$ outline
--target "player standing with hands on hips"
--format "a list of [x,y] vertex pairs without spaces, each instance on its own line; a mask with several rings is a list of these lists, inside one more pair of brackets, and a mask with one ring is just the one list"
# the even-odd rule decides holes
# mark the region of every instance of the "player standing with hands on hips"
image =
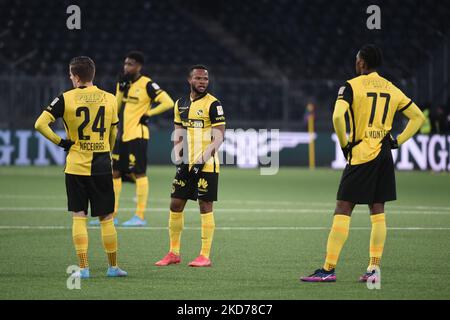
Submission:
[[[346,82],[344,86],[340,88],[333,115],[333,124],[345,157],[348,162],[343,173],[337,195],[337,200],[332,227],[328,239],[326,257],[323,267],[315,271],[312,275],[300,279],[306,282],[332,282],[336,281],[335,269],[340,253],[349,234],[350,218],[356,204],[368,204],[372,226],[369,249],[370,256],[367,271],[359,278],[360,282],[367,282],[370,277],[376,277],[375,271],[379,270],[387,232],[384,205],[386,201],[396,200],[396,187],[394,167],[391,149],[396,149],[410,138],[419,130],[425,119],[424,115],[416,105],[400,90],[390,82],[378,74],[376,70],[382,63],[382,52],[376,45],[365,45],[359,51],[356,57],[356,72],[358,76]],[[395,139],[390,134],[395,113],[400,112],[409,119],[408,123],[402,133]],[[349,114],[350,135],[348,140],[346,133],[345,113]]]
[[[117,262],[117,233],[113,222],[114,200],[114,194],[112,177],[111,152],[116,138],[118,121],[116,98],[111,94],[94,86],[93,81],[95,74],[95,64],[89,57],[81,56],[72,59],[69,65],[70,78],[75,89],[66,92],[53,100],[36,121],[35,127],[43,136],[64,149],[67,153],[65,171],[65,179],[68,203],[68,210],[72,212],[73,220],[72,233],[73,241],[79,261],[80,270],[75,276],[82,278],[90,278],[88,259],[88,236],[86,223],[89,203],[91,210],[91,216],[100,218],[102,242],[108,258],[109,267],[107,271],[107,277],[127,277],[127,273],[119,268]],[[62,118],[65,126],[67,139],[60,138],[48,125],[58,118]]]

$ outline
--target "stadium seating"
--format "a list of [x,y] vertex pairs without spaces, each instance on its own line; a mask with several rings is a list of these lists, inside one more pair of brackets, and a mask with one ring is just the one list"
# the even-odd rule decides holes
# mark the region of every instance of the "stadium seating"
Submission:
[[[230,121],[258,121],[262,127],[269,121],[286,121],[286,109],[296,122],[301,120],[306,103],[311,100],[321,107],[318,119],[323,119],[325,128],[332,128],[329,119],[333,101],[338,85],[354,74],[354,57],[360,45],[369,41],[379,44],[383,49],[386,60],[382,73],[397,83],[404,84],[416,74],[418,65],[430,58],[434,50],[450,32],[450,5],[445,1],[405,0],[399,5],[397,1],[381,1],[382,30],[370,30],[366,28],[366,9],[372,2],[364,0],[330,1],[282,0],[240,1],[236,0],[218,1],[191,0],[143,1],[95,1],[81,0],[76,2],[82,10],[81,30],[66,29],[67,9],[71,1],[46,1],[0,0],[0,76],[66,76],[68,59],[76,55],[89,54],[97,63],[97,83],[110,90],[114,89],[114,80],[121,67],[123,56],[128,50],[139,49],[146,53],[147,59],[146,71],[157,79],[175,98],[186,92],[186,67],[196,63],[206,64],[213,70],[212,87],[227,108]],[[235,47],[246,49],[262,61],[270,76],[260,73]],[[221,34],[213,31],[214,26],[219,26],[238,42],[231,47],[219,39]],[[47,98],[34,104],[38,107],[46,102]],[[206,28],[198,21],[203,21],[212,28]],[[169,114],[161,118],[168,121]],[[284,83],[280,78],[281,73],[284,77]]]
[[156,67],[161,70],[166,67],[173,72],[199,62],[209,65],[216,65],[223,69],[232,67],[245,73],[244,64],[235,59],[226,49],[218,45],[202,30],[198,30],[194,24],[174,10],[172,6],[164,1],[132,1],[128,2],[118,1],[76,1],[81,8],[82,20],[81,30],[70,31],[66,27],[66,8],[72,3],[67,1],[52,2],[48,1],[20,1],[4,1],[6,10],[0,10],[0,18],[5,25],[4,32],[7,36],[0,41],[8,43],[4,54],[5,58],[14,61],[30,54],[29,58],[17,66],[16,72],[27,74],[53,75],[57,74],[66,68],[68,60],[75,55],[90,53],[96,62],[99,70],[105,73],[116,73],[120,70],[122,58],[127,51],[138,48],[147,54],[149,67]]
[[[53,74],[66,65],[69,58],[77,54],[92,52],[97,63],[104,72],[116,72],[120,67],[120,58],[128,49],[139,48],[147,53],[150,65],[171,70],[200,61],[226,73],[233,69],[242,71],[237,75],[249,74],[245,61],[241,61],[181,12],[193,12],[221,24],[245,45],[264,58],[267,63],[281,68],[291,78],[304,78],[345,77],[350,73],[353,61],[347,57],[355,54],[356,49],[365,41],[380,42],[388,59],[389,73],[399,77],[407,77],[411,75],[418,60],[426,58],[427,53],[441,38],[440,34],[449,31],[448,17],[450,8],[445,1],[426,1],[404,1],[399,11],[394,0],[382,4],[382,30],[372,31],[365,28],[366,19],[365,6],[360,0],[352,0],[344,2],[319,0],[314,1],[282,0],[275,2],[269,0],[257,1],[205,1],[201,0],[183,1],[90,1],[84,0],[76,2],[82,9],[82,30],[69,31],[65,26],[68,15],[64,13],[70,1],[51,2],[47,1],[2,0],[0,15],[2,29],[3,57],[14,61],[30,54],[30,58],[17,66],[17,71],[29,74]],[[411,19],[407,26],[405,22],[414,10],[423,19]]]

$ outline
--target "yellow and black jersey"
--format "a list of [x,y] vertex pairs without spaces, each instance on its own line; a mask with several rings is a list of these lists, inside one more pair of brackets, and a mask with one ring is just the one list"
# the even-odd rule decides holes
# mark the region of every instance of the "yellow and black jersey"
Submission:
[[77,175],[89,176],[93,175],[108,174],[112,173],[111,165],[110,146],[109,139],[111,126],[117,125],[119,121],[117,113],[117,101],[115,96],[94,86],[77,88],[66,92],[53,100],[53,101],[45,110],[53,116],[54,120],[62,117],[68,139],[72,140],[74,144],[70,149],[66,159],[65,173]]
[[140,138],[143,139],[149,139],[149,130],[146,124],[140,124],[141,117],[147,113],[158,95],[164,92],[159,86],[148,77],[144,76],[140,76],[138,79],[131,83],[130,87],[126,89],[123,93],[119,91],[119,86],[117,83],[116,97],[118,97],[120,125],[119,126],[119,137],[121,137],[121,141],[125,142]]
[[397,111],[404,111],[414,104],[403,92],[390,82],[381,76],[377,72],[373,72],[367,75],[362,75],[347,81],[345,85],[339,89],[337,100],[341,100],[346,101],[349,105],[348,111],[350,127],[350,134],[349,138],[350,142],[355,142],[361,140],[361,142],[352,149],[351,164],[354,165],[368,162],[376,158],[381,149],[381,141],[391,131],[394,116]]
[[[187,129],[187,145],[189,154],[188,156],[190,165],[195,163],[197,159],[200,159],[205,149],[211,142],[211,128],[220,125],[225,125],[225,114],[221,102],[209,93],[206,93],[194,100],[190,96],[180,99],[175,102],[174,119],[175,124]],[[219,159],[217,153],[207,161],[202,172],[219,172]]]

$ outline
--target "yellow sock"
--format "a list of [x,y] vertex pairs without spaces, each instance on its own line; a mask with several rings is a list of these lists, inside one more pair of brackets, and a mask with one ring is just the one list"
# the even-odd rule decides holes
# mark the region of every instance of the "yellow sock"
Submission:
[[202,228],[201,233],[202,245],[200,255],[202,255],[208,258],[209,258],[211,247],[212,242],[214,233],[215,225],[214,217],[213,212],[210,212],[205,214],[201,214],[201,218]]
[[144,220],[145,211],[147,203],[148,194],[149,186],[148,179],[145,175],[145,177],[137,178],[136,181],[136,188],[137,202],[136,215],[143,220]]
[[372,227],[370,241],[370,258],[368,270],[371,270],[375,267],[379,267],[380,265],[382,255],[386,238],[387,230],[386,226],[385,213],[381,213],[370,216],[372,224]]
[[119,202],[122,186],[122,179],[120,178],[113,178],[113,185],[115,197],[115,203],[113,217],[115,218],[117,215],[118,210],[119,206]]
[[115,228],[113,219],[109,219],[107,220],[101,221],[101,229],[102,241],[104,249],[107,254],[108,258],[108,262],[110,266],[117,266],[117,249],[118,245],[116,228]]
[[331,230],[329,234],[327,245],[327,251],[325,263],[323,267],[325,270],[329,271],[335,268],[341,251],[348,237],[349,231],[350,221],[350,217],[346,215],[340,214],[336,214],[334,217],[332,226]]
[[87,218],[85,217],[73,217],[72,234],[73,238],[73,242],[75,247],[79,262],[79,268],[86,268],[89,266],[88,263],[87,250],[88,252],[88,236],[86,224]]
[[169,222],[169,226],[170,248],[170,252],[172,252],[178,255],[180,254],[181,233],[183,229],[184,225],[184,216],[183,212],[176,212],[170,211]]

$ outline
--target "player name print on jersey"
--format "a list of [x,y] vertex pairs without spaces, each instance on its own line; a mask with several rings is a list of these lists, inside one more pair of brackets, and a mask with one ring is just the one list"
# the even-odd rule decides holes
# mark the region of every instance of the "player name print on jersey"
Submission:
[[76,104],[91,103],[99,103],[106,102],[106,98],[104,93],[102,92],[95,92],[91,93],[78,93],[74,96]]

